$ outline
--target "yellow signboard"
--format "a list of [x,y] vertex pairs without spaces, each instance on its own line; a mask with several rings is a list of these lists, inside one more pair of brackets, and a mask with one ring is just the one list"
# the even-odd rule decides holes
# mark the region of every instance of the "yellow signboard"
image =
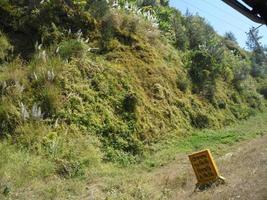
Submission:
[[197,152],[190,155],[189,154],[189,158],[196,176],[197,178],[198,184],[205,184],[215,181],[219,178],[221,178],[219,175],[217,167],[215,163],[209,150],[202,150],[204,151]]

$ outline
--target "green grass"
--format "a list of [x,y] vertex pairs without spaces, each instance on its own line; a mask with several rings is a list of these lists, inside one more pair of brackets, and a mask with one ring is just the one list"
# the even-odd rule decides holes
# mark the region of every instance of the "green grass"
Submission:
[[203,149],[211,149],[213,153],[218,154],[222,154],[227,151],[230,147],[238,142],[254,138],[258,135],[262,135],[266,133],[267,127],[266,120],[267,122],[267,112],[263,112],[246,120],[241,121],[231,126],[216,130],[211,129],[199,130],[194,131],[190,134],[183,137],[175,136],[171,136],[163,141],[159,143],[154,146],[154,153],[147,156],[145,160],[142,164],[147,168],[160,166],[170,162],[170,161],[175,159],[176,155],[180,153],[191,153]]
[[[109,163],[102,163],[97,169],[85,169],[86,176],[70,178],[64,178],[56,175],[54,163],[49,158],[45,158],[16,148],[8,142],[0,142],[0,199],[10,199],[14,198],[21,199],[27,199],[27,195],[33,195],[39,199],[61,199],[74,198],[78,199],[87,194],[86,187],[99,187],[95,195],[100,198],[105,197],[108,199],[136,199],[167,198],[170,191],[165,188],[159,191],[155,194],[152,192],[153,188],[149,174],[160,167],[172,162],[180,154],[188,154],[198,150],[207,148],[211,149],[215,156],[225,153],[235,144],[241,141],[255,138],[256,136],[265,134],[267,129],[267,112],[263,112],[247,120],[219,130],[211,130],[195,131],[188,135],[181,137],[173,136],[152,146],[155,150],[146,156],[140,163],[124,167]],[[171,183],[179,186],[184,181],[182,177],[175,183]]]
[[10,191],[5,194],[6,196],[10,192],[12,192],[17,189],[30,183],[35,180],[42,180],[49,176],[53,175],[54,169],[53,163],[43,159],[39,156],[36,156],[26,152],[20,151],[13,146],[3,141],[0,145],[0,192],[1,190],[0,196],[1,200],[3,198],[2,194],[4,194],[5,187]]

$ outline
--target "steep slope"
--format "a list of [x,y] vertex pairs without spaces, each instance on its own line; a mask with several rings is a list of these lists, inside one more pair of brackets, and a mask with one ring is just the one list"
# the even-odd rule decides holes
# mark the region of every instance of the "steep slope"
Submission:
[[[141,161],[146,153],[153,151],[153,144],[172,136],[186,136],[192,130],[206,128],[219,128],[255,114],[264,109],[265,101],[257,91],[257,85],[263,82],[263,78],[256,79],[250,76],[250,67],[249,54],[239,48],[237,44],[232,44],[231,49],[226,45],[226,40],[216,34],[212,28],[199,16],[184,16],[167,6],[156,5],[150,6],[141,5],[137,7],[120,1],[121,7],[113,8],[104,1],[75,2],[69,5],[66,1],[54,1],[50,0],[31,6],[25,1],[0,1],[0,42],[1,46],[0,55],[0,120],[1,154],[14,153],[14,161],[19,160],[14,172],[23,169],[23,161],[18,158],[20,153],[29,152],[30,177],[40,176],[41,179],[55,175],[60,178],[73,178],[89,176],[107,160],[122,165],[128,165]],[[22,185],[30,180],[23,181],[18,178],[13,184]],[[5,176],[0,179],[3,183],[10,181],[9,177]],[[175,24],[182,29],[174,29]],[[36,173],[37,168],[43,175]],[[151,14],[153,9],[157,14]]]

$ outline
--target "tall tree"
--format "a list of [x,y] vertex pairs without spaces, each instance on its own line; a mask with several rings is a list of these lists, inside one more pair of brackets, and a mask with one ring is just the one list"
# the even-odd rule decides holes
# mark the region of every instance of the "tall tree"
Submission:
[[263,46],[260,41],[262,38],[262,36],[260,35],[258,30],[253,27],[249,30],[247,41],[246,44],[248,48],[248,49],[252,51],[251,60],[252,64],[251,75],[255,77],[262,76],[263,76],[266,74],[267,70],[267,56]]
[[262,48],[262,45],[260,41],[262,38],[261,34],[260,36],[259,34],[259,30],[254,28],[255,27],[251,27],[248,33],[247,32],[248,37],[246,43],[247,46],[249,50],[254,51],[258,49]]
[[237,40],[234,34],[234,32],[233,34],[230,30],[228,33],[227,31],[224,35],[225,40],[226,39],[234,42],[237,43]]

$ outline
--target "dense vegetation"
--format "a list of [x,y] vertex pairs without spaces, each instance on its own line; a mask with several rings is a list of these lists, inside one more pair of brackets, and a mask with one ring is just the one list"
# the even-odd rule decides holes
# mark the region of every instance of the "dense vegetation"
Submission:
[[[0,156],[0,186],[10,182],[20,187],[32,180],[12,181],[14,174],[31,174],[30,176],[42,179],[55,175],[59,178],[70,178],[90,176],[105,162],[111,162],[121,165],[127,165],[140,162],[148,153],[153,152],[154,144],[171,136],[185,136],[193,129],[218,128],[249,117],[264,109],[267,95],[266,72],[266,52],[261,44],[256,43],[252,37],[248,41],[251,52],[240,48],[231,33],[220,37],[207,22],[199,16],[188,13],[184,16],[178,11],[169,7],[167,0],[113,1],[98,0],[78,1],[65,0],[35,1],[0,0]],[[2,158],[4,155],[19,163],[12,175],[5,173],[11,164]],[[26,165],[28,172],[21,172]],[[7,185],[4,192],[8,193]],[[26,158],[24,163],[21,156]]]

